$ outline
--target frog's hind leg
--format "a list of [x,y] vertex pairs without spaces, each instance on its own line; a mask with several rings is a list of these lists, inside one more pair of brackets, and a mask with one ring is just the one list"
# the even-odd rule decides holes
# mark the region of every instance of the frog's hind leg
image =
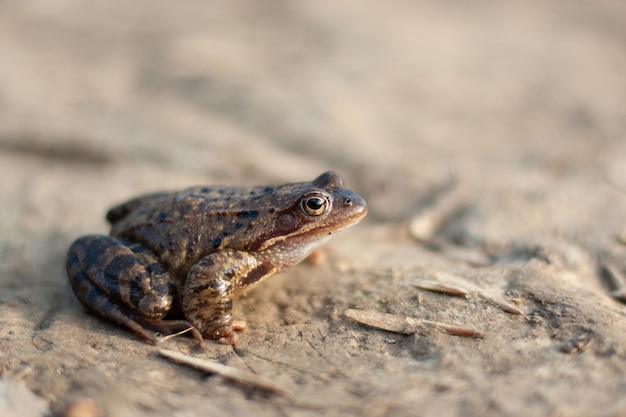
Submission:
[[92,284],[73,254],[68,255],[68,267],[67,271],[73,291],[77,297],[87,309],[101,317],[126,327],[152,344],[158,343],[156,337],[122,311],[120,307],[109,299],[105,294]]
[[[159,331],[176,332],[185,330],[193,326],[183,320],[162,320],[171,308],[175,291],[163,266],[146,248],[141,245],[106,236],[87,236],[77,240],[70,248],[67,261],[68,278],[77,297],[89,310],[106,319],[127,327],[141,337],[152,343],[156,343],[157,339],[148,329]],[[196,339],[202,339],[198,331],[194,328],[190,330]]]

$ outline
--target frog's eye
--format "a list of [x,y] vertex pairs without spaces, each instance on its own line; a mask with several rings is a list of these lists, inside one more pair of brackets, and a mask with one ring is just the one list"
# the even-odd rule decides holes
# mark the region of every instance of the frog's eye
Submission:
[[324,194],[315,193],[303,197],[300,201],[300,208],[306,215],[313,216],[318,216],[324,213],[328,209],[329,203],[328,198],[323,195]]

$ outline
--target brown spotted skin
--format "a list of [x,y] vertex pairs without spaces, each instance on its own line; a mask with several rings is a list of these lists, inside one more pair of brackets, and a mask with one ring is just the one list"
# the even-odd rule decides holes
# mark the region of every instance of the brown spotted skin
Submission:
[[195,187],[174,193],[158,193],[139,197],[110,210],[106,216],[112,226],[110,236],[94,235],[79,238],[70,246],[67,262],[67,273],[73,290],[78,298],[88,309],[102,317],[127,327],[149,342],[158,342],[153,331],[169,334],[188,329],[201,344],[203,338],[218,339],[221,343],[234,344],[237,338],[236,331],[245,329],[245,323],[231,319],[232,299],[263,279],[293,266],[326,241],[331,234],[356,223],[367,214],[367,206],[362,197],[344,188],[342,178],[334,172],[326,172],[311,182],[258,187]]

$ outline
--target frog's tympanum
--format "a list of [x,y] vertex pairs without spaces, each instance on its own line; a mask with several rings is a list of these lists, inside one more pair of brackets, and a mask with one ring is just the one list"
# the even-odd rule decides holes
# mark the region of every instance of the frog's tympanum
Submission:
[[78,298],[89,310],[106,319],[125,326],[150,342],[157,343],[155,333],[172,334],[188,329],[199,342],[204,338],[216,339],[225,344],[234,344],[237,339],[236,331],[245,329],[246,323],[231,318],[232,299],[264,279],[296,264],[321,245],[334,233],[356,223],[366,215],[367,207],[363,198],[344,188],[342,178],[334,172],[326,172],[311,182],[247,188],[231,187],[195,187],[173,193],[157,193],[136,198],[110,210],[106,217],[112,225],[110,236],[92,235],[79,238],[70,247],[67,262],[67,273],[73,290]]

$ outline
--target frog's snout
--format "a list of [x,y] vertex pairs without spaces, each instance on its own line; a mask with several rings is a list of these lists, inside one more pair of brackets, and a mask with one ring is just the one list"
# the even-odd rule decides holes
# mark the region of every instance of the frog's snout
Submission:
[[349,217],[353,218],[355,222],[363,218],[367,213],[368,209],[367,204],[363,197],[353,192],[349,192],[348,195],[345,195],[340,198],[339,202],[343,210],[349,213]]

